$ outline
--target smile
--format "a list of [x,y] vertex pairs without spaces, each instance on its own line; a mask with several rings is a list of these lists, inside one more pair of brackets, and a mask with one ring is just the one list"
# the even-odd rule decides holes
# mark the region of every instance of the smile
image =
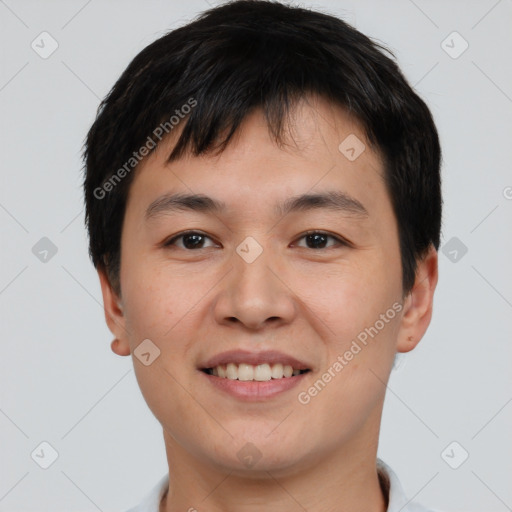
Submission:
[[280,379],[293,377],[310,371],[309,369],[295,369],[290,365],[285,365],[278,363],[270,365],[266,363],[257,365],[253,365],[245,363],[229,363],[219,365],[212,368],[208,368],[201,370],[208,374],[224,379],[244,381],[258,381],[262,382],[274,379]]

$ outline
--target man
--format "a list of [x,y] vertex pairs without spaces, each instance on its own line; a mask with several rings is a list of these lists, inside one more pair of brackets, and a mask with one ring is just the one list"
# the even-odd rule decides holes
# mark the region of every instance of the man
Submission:
[[115,337],[111,350],[122,356],[132,355],[138,384],[151,411],[162,425],[169,472],[133,511],[309,511],[413,512],[427,510],[408,501],[393,470],[376,457],[385,390],[396,353],[411,351],[423,337],[431,318],[441,224],[440,149],[437,131],[427,106],[413,91],[398,68],[377,44],[339,19],[313,11],[260,0],[240,0],[210,10],[191,23],[160,38],[135,57],[101,105],[86,142],[84,187],[91,256],[101,282],[107,324]]

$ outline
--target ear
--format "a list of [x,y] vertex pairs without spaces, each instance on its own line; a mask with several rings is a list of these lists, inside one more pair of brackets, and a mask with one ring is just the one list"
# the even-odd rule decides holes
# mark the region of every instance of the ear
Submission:
[[111,347],[112,351],[118,355],[123,356],[130,355],[130,348],[127,335],[125,316],[124,316],[121,298],[114,292],[104,269],[98,268],[98,273],[100,281],[104,305],[105,319],[108,327],[116,339],[112,342]]
[[404,303],[404,311],[402,317],[401,324],[398,336],[397,347],[397,352],[408,352],[416,347],[426,331],[431,321],[433,304],[433,296],[438,280],[438,253],[432,245],[424,258],[418,262],[414,286],[407,296]]

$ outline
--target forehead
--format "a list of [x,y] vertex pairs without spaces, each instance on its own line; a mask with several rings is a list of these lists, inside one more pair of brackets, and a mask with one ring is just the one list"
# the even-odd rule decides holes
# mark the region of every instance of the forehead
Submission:
[[166,161],[184,126],[179,126],[137,167],[130,190],[128,206],[148,209],[163,194],[199,194],[214,198],[228,209],[255,210],[269,204],[275,213],[279,213],[278,198],[284,207],[286,199],[306,192],[335,191],[368,207],[379,200],[385,200],[382,163],[380,157],[368,144],[360,123],[344,109],[319,98],[310,98],[297,104],[284,124],[283,144],[277,144],[270,132],[262,110],[256,110],[247,116],[224,151],[217,155],[212,153],[194,156],[189,153],[172,162]]

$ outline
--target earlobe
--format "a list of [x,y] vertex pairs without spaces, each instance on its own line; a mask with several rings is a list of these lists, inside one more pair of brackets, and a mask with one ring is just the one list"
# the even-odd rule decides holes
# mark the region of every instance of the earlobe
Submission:
[[433,297],[438,279],[438,263],[437,252],[432,245],[428,252],[423,259],[418,262],[415,282],[413,287],[407,296],[404,302],[404,309],[399,333],[397,343],[397,352],[408,352],[416,347],[426,331],[431,321],[433,304]]
[[122,356],[126,356],[130,355],[130,349],[128,344],[126,343],[121,343],[119,339],[115,338],[111,343],[111,350],[116,354]]
[[115,337],[111,344],[112,351],[118,355],[126,356],[131,354],[126,330],[124,313],[121,300],[113,290],[104,269],[98,269],[98,273],[102,292],[105,318],[107,325],[112,333]]

